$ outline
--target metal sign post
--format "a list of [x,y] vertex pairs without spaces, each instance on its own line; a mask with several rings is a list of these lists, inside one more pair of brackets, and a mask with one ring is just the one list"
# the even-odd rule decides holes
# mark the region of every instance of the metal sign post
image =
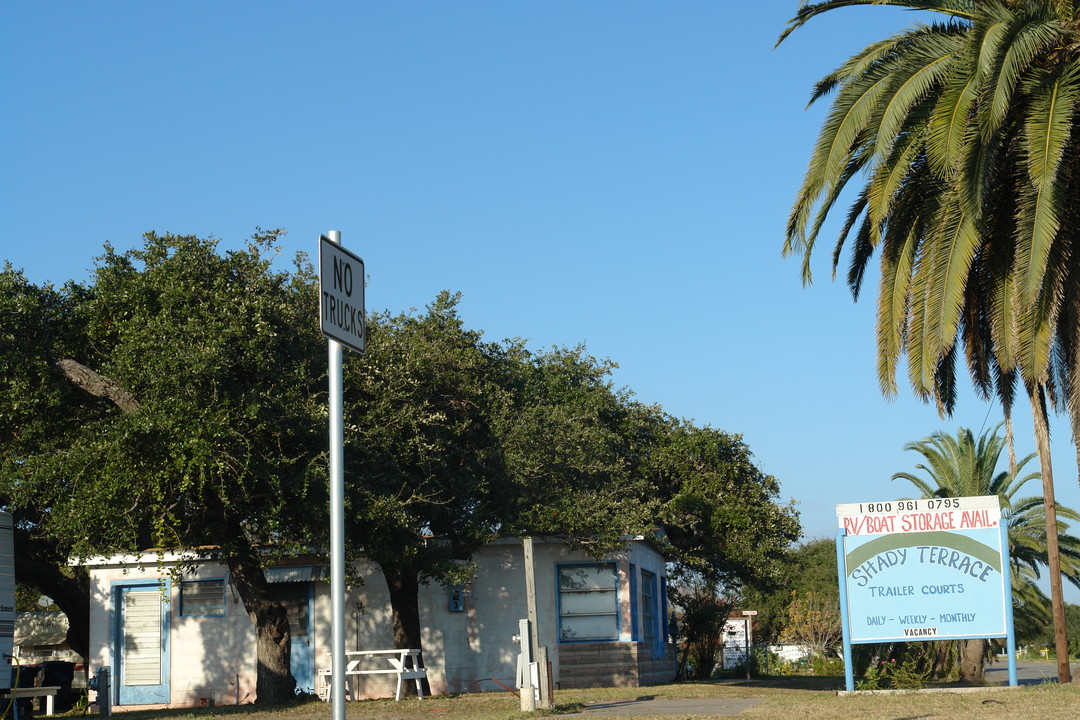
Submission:
[[340,231],[330,231],[328,236],[320,236],[320,329],[329,339],[329,426],[331,545],[331,613],[332,635],[331,650],[332,668],[330,693],[333,720],[345,720],[345,601],[343,410],[343,344],[363,353],[366,336],[364,318],[364,268],[362,260],[340,246]]
[[753,644],[752,637],[752,622],[753,616],[757,615],[757,611],[753,610],[745,610],[741,612],[744,616],[745,626],[746,656],[746,678],[751,680],[751,664]]

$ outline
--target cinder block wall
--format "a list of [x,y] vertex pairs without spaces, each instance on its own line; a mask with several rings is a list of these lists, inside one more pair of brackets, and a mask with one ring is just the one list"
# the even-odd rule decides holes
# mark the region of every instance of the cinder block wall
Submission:
[[595,643],[563,643],[558,646],[560,665],[559,688],[576,688],[620,686],[629,687],[667,683],[674,680],[676,670],[674,645],[666,645],[666,656],[661,658],[650,658],[647,643],[642,642],[599,642]]

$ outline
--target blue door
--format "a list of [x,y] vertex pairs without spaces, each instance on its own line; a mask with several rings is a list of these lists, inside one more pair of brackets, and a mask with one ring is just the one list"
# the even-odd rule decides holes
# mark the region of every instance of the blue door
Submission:
[[298,692],[315,693],[312,604],[313,582],[283,582],[273,584],[273,593],[285,608],[290,624],[291,646],[290,666]]
[[117,587],[114,594],[117,629],[114,642],[116,663],[115,679],[118,705],[160,704],[169,702],[168,605],[162,598],[167,597],[168,585],[162,586],[156,581],[152,584],[124,585]]

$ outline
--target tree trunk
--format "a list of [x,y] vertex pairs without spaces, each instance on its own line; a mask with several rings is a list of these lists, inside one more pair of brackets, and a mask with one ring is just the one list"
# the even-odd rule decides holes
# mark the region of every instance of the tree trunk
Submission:
[[932,676],[939,679],[948,677],[952,671],[958,664],[958,654],[957,646],[961,645],[964,641],[934,641],[932,644]]
[[242,600],[256,632],[257,644],[257,667],[256,700],[257,704],[278,705],[294,699],[296,683],[291,673],[291,636],[287,614],[281,603],[272,596],[261,565],[256,558],[255,551],[230,553],[227,561],[231,574],[231,580]]
[[969,639],[960,641],[959,664],[960,680],[966,682],[978,685],[984,683],[985,651],[986,639]]
[[[421,629],[418,598],[419,583],[416,572],[408,568],[381,566],[387,584],[391,603],[394,643],[396,648],[407,649],[416,648],[422,650]],[[415,695],[415,684],[407,681],[404,685],[405,694]],[[429,682],[424,678],[423,685],[425,694],[430,694]]]
[[1059,683],[1070,683],[1071,679],[1064,609],[1055,498],[1049,442],[1049,427],[1044,386],[1025,383],[1032,407],[1037,451],[1040,463],[1046,515],[1047,554],[1051,595]]
[[1018,471],[1013,431],[1011,415],[1011,409],[1005,409],[1006,440],[1007,438],[1009,465],[1009,473],[1011,477],[1015,477]]

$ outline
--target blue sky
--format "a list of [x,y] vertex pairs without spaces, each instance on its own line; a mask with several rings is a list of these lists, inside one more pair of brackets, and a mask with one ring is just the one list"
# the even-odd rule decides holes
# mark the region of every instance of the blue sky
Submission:
[[[257,227],[287,229],[286,249],[316,254],[318,233],[338,228],[344,244],[366,261],[368,308],[400,310],[427,305],[441,289],[462,291],[464,319],[492,339],[523,336],[536,348],[585,342],[592,353],[620,363],[614,381],[671,413],[743,435],[763,469],[780,479],[785,497],[797,500],[808,537],[833,535],[835,503],[892,499],[910,492],[889,478],[918,460],[902,446],[940,429],[994,427],[1002,413],[966,391],[953,418],[944,421],[905,390],[891,402],[879,393],[874,364],[872,282],[862,302],[854,305],[843,284],[830,282],[830,241],[814,262],[815,285],[801,287],[798,260],[780,258],[785,220],[825,108],[804,109],[812,83],[864,44],[918,20],[917,15],[878,8],[849,8],[813,23],[774,51],[775,39],[797,7],[797,0],[640,2],[537,0],[474,2],[158,2],[69,3],[10,0],[0,4],[0,134],[0,254],[36,282],[82,280],[106,241],[121,250],[136,246],[146,230],[219,237],[223,247],[239,246]],[[1056,483],[1060,502],[1080,508],[1075,455],[1063,417],[1054,421]],[[1016,407],[1019,452],[1032,452],[1029,411]]]

